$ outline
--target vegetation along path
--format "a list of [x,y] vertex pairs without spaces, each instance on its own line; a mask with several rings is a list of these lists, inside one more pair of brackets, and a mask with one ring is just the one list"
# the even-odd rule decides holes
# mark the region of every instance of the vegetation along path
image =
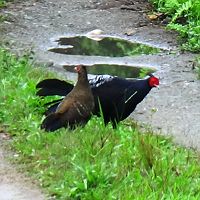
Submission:
[[[46,51],[52,44],[52,40],[61,35],[65,35],[84,34],[95,29],[101,29],[105,34],[118,36],[164,49],[169,51],[155,55],[142,55],[129,58],[125,57],[118,60],[112,58],[112,61],[144,66],[154,66],[157,70],[156,75],[160,77],[161,85],[159,90],[154,89],[145,101],[141,103],[131,117],[135,118],[140,123],[148,124],[163,134],[173,135],[175,141],[184,145],[200,149],[200,110],[200,97],[199,88],[200,84],[192,68],[192,61],[196,55],[189,53],[185,53],[178,50],[175,33],[167,30],[159,24],[154,23],[146,16],[150,5],[144,0],[133,1],[136,3],[129,5],[126,1],[104,0],[99,1],[93,0],[90,1],[86,0],[66,1],[60,0],[55,1],[41,0],[38,1],[32,0],[18,2],[17,4],[11,4],[6,8],[2,9],[1,13],[6,16],[5,21],[1,23],[0,27],[1,33],[1,41],[8,41],[12,50],[19,52],[23,52],[31,47],[37,62],[50,66],[52,70],[62,71],[62,64],[76,64],[81,63],[86,64],[90,64],[91,60],[88,56],[84,60],[81,56],[70,57]],[[65,79],[70,78],[69,74],[65,72]],[[94,62],[99,62],[100,57],[96,57]]]

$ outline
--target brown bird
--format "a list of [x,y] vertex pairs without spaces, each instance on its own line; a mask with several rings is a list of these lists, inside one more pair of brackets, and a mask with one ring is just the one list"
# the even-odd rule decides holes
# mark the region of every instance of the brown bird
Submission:
[[72,129],[76,127],[78,125],[83,125],[87,123],[87,122],[90,118],[94,109],[94,99],[88,80],[86,67],[81,65],[75,67],[75,70],[78,74],[78,80],[75,86],[71,92],[65,96],[65,97],[62,101],[58,106],[55,112],[48,115],[43,121],[41,127],[43,129],[46,131],[54,131],[62,127],[68,127]]

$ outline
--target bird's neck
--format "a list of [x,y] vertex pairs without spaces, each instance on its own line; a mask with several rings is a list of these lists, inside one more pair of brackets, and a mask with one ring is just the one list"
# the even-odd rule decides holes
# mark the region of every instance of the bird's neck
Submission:
[[87,71],[85,69],[82,73],[78,74],[78,80],[76,84],[77,89],[78,88],[85,87],[89,87],[89,84],[87,75]]

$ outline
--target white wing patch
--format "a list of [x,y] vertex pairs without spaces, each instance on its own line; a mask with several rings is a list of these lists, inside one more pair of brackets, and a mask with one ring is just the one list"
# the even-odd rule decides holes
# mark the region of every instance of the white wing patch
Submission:
[[107,75],[99,75],[94,78],[89,80],[89,83],[91,87],[98,87],[107,82],[111,81],[114,77],[115,76]]
[[135,95],[139,92],[135,91],[125,102],[125,104]]

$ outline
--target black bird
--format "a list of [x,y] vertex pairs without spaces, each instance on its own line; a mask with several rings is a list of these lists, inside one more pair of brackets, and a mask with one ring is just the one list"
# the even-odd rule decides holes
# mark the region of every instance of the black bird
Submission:
[[[152,75],[146,79],[129,80],[113,76],[107,75],[99,75],[94,78],[89,80],[90,87],[94,96],[95,108],[93,114],[99,116],[102,112],[105,124],[111,121],[114,127],[116,127],[117,123],[123,120],[129,116],[135,109],[137,105],[141,102],[150,91],[153,87],[157,87],[159,84],[159,79]],[[40,89],[37,93],[37,95],[41,96],[58,95],[62,96],[66,95],[73,86],[73,85],[65,81],[61,81],[57,79],[46,79],[37,84],[36,88]],[[48,113],[54,112],[58,105],[60,100],[57,100],[46,104],[50,106],[47,110],[47,114]],[[55,89],[59,86],[59,90]]]
[[[67,89],[67,94],[65,89],[65,92],[66,96],[62,100],[56,107],[55,112],[49,113],[45,119],[44,119],[42,123],[41,128],[46,130],[47,131],[54,131],[62,127],[66,127],[73,128],[77,125],[84,125],[90,118],[92,114],[94,107],[94,98],[88,81],[86,67],[81,65],[76,67],[75,68],[75,69],[78,73],[78,80],[75,86],[70,89],[72,89],[69,93],[69,89],[65,88]],[[58,92],[63,88],[58,88]],[[50,93],[51,95],[51,90]]]

